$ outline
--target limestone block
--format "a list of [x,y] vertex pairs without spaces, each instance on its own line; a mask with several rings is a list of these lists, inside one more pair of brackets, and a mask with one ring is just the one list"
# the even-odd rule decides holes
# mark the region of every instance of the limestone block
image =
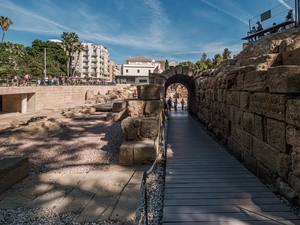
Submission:
[[87,110],[88,108],[88,113],[91,114],[95,112],[96,112],[96,107],[88,107]]
[[238,126],[239,128],[243,128],[243,111],[241,110],[237,107],[233,106],[229,106],[229,120]]
[[85,96],[85,100],[90,100],[94,97],[94,93],[93,90],[87,90]]
[[119,164],[122,165],[134,165],[134,147],[136,143],[136,141],[123,141],[122,145],[120,146],[119,159]]
[[233,105],[239,107],[240,107],[240,92],[232,91],[230,92],[228,92],[227,95],[227,104],[229,105]]
[[243,163],[246,167],[247,168],[253,173],[255,174],[256,172],[256,160],[253,156],[246,152],[244,154],[244,159]]
[[244,79],[245,73],[239,73],[237,77],[237,86],[236,86],[235,90],[240,91],[244,91],[244,86],[243,88],[244,83]]
[[281,122],[276,120],[271,119],[267,119],[266,122],[266,142],[273,147],[280,151],[280,152],[287,153],[286,142],[286,138],[285,140],[286,134],[286,126],[285,122]]
[[127,103],[124,101],[116,101],[118,102],[114,102],[112,108],[112,112],[119,112],[126,108]]
[[144,115],[144,110],[146,102],[145,101],[137,100],[129,100],[128,103],[128,116],[133,117],[140,117]]
[[19,181],[29,175],[29,163],[28,158],[19,157],[15,157],[13,158],[5,158],[0,160],[0,193],[1,193]]
[[119,112],[108,112],[106,116],[106,121],[117,122],[115,121],[120,121],[124,119],[128,116],[128,111],[126,108],[121,111]]
[[164,85],[166,83],[166,79],[164,78],[156,78],[153,80],[153,84],[160,85]]
[[253,138],[253,155],[260,163],[264,165],[274,173],[275,173],[281,177],[282,179],[286,180],[289,170],[289,166],[291,163],[291,156],[288,155],[283,153],[279,153],[279,151],[275,148],[269,145],[254,137]]
[[288,176],[288,182],[293,188],[296,192],[300,192],[300,177],[296,176],[293,172],[290,172]]
[[142,119],[138,118],[129,117],[125,119],[121,122],[121,124],[123,135],[125,140],[138,140],[138,138],[141,126],[141,120]]
[[241,92],[240,95],[240,107],[243,109],[247,109],[249,108],[250,94],[249,92]]
[[288,51],[284,51],[282,54],[282,64],[285,65],[300,65],[300,48],[298,48]]
[[151,101],[147,101],[145,107],[145,113],[144,111],[145,116],[159,116],[161,113],[163,106],[163,104],[162,100],[153,100]]
[[291,154],[292,164],[292,170],[293,174],[300,178],[300,154],[297,152],[293,151]]
[[267,167],[263,164],[258,161],[256,161],[257,167],[256,171],[256,175],[264,180],[264,182],[265,182],[270,184],[275,182],[278,177],[279,176],[275,174],[271,169]]
[[190,68],[187,66],[183,66],[182,69],[182,74],[185,75],[190,75],[189,72],[190,72]]
[[300,99],[291,99],[287,101],[286,108],[286,122],[289,124],[294,125],[300,127]]
[[241,135],[242,129],[239,128],[236,124],[232,123],[231,124],[231,136],[236,142],[240,143],[241,141]]
[[148,100],[159,100],[163,98],[164,92],[164,86],[152,84],[153,85],[149,84],[150,85],[141,85],[137,86],[138,97],[139,99]]
[[178,65],[175,67],[176,73],[177,74],[178,74],[182,75],[183,69],[182,65]]
[[251,113],[244,112],[243,115],[243,124],[244,130],[252,134],[255,134],[255,115]]
[[288,125],[286,128],[286,140],[287,144],[291,145],[293,147],[300,147],[300,131],[299,127],[291,126],[293,125]]
[[244,158],[244,151],[242,147],[238,144],[238,142],[233,141],[233,146],[232,153],[239,161],[243,162]]
[[267,78],[268,78],[267,82],[267,86],[268,86],[270,92],[279,93],[300,93],[300,66],[296,66],[294,65],[292,66],[279,66],[272,68],[269,69],[267,73]]
[[154,139],[158,136],[160,128],[159,125],[159,118],[157,117],[147,117],[141,119],[141,123],[140,134],[139,139]]
[[251,57],[251,56],[242,60],[239,60],[238,65],[239,66],[256,65],[258,70],[267,70],[269,67],[279,65],[281,64],[281,54],[276,54],[276,53],[274,54],[264,54],[253,57]]
[[252,137],[254,137],[250,134],[244,131],[241,131],[241,144],[245,150],[246,151],[251,155],[252,155]]
[[275,94],[261,93],[258,92],[251,95],[249,108],[250,112],[263,115],[272,118],[277,119],[283,121],[285,120],[285,112],[286,106],[285,106],[287,99],[288,101],[288,96],[284,95]]
[[252,71],[250,72],[249,72],[244,75],[243,86],[243,90],[248,91],[263,91],[266,89],[266,85],[267,81],[266,71]]
[[155,145],[153,140],[146,140],[142,141],[137,141],[134,147],[134,160],[135,164],[143,164],[148,162],[152,162],[155,160],[156,156],[156,150]]
[[258,115],[255,115],[254,118],[254,136],[259,139],[262,140],[263,140],[264,127],[263,124],[263,117]]

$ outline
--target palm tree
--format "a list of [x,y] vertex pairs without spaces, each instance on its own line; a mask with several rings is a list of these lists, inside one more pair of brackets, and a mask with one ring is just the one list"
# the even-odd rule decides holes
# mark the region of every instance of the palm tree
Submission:
[[8,17],[2,16],[0,18],[0,25],[3,31],[2,40],[3,43],[4,41],[4,37],[6,32],[13,23]]
[[76,67],[78,63],[81,53],[81,51],[82,53],[85,49],[84,45],[80,42],[78,42],[78,43],[74,45],[74,52],[76,56],[76,59],[72,73],[73,78],[74,77],[76,69]]
[[70,32],[63,32],[62,36],[61,34],[62,42],[62,43],[67,55],[67,76],[69,77],[71,73],[70,74],[70,69],[72,65],[72,62],[73,58],[72,58],[74,50],[74,44],[78,42],[78,35],[74,32],[68,33]]

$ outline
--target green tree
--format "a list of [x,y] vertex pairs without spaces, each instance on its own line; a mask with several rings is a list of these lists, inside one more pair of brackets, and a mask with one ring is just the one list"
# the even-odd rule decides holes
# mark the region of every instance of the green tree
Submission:
[[5,34],[8,29],[9,29],[10,25],[14,24],[13,23],[12,20],[5,16],[1,16],[0,19],[0,25],[3,31],[2,40],[1,42],[3,43],[4,41]]
[[191,69],[195,69],[195,67],[194,63],[190,61],[185,61],[187,62],[183,62],[179,63],[179,65],[186,66],[190,67]]
[[231,50],[230,52],[228,48],[225,48],[222,54],[223,60],[227,60],[231,58]]
[[221,54],[216,54],[213,59],[212,62],[213,60],[213,67],[217,67],[223,60],[223,56],[222,58]]
[[62,44],[66,52],[67,58],[67,76],[69,77],[71,74],[72,63],[73,59],[74,47],[76,43],[77,43],[79,39],[77,34],[74,32],[63,32],[63,33],[61,36],[62,40]]
[[170,68],[169,63],[167,59],[165,62],[165,70],[171,69]]

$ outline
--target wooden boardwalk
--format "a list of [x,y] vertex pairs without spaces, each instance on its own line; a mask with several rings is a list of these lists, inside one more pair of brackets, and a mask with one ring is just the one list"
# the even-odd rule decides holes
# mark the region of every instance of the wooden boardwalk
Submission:
[[172,112],[170,116],[168,130],[168,140],[166,176],[165,187],[163,225],[194,225],[198,224],[213,225],[279,225],[300,224],[299,218],[285,205],[257,178],[250,172],[245,167],[209,136],[197,122],[184,111],[179,110],[178,112]]

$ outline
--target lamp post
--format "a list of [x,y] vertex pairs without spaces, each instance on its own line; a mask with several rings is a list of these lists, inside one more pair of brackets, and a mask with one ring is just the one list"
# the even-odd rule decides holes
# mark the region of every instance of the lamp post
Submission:
[[46,79],[46,48],[44,48],[44,79]]

